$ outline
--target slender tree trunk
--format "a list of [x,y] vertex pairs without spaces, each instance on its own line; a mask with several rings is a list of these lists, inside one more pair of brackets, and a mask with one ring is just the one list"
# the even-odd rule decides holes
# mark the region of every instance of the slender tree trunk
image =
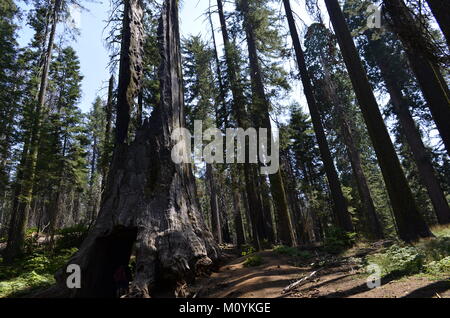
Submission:
[[[258,123],[259,126],[267,129],[270,138],[273,138],[269,110],[269,101],[266,95],[263,82],[261,68],[259,63],[253,24],[250,17],[249,6],[247,0],[243,0],[241,4],[243,8],[244,22],[244,28],[246,33],[250,64],[250,74],[252,85],[252,97],[255,108],[255,112],[261,112],[262,115]],[[275,173],[269,175],[270,183],[270,187],[276,210],[277,216],[277,236],[281,243],[289,246],[296,245],[296,241],[294,235],[289,213],[287,200],[283,182],[280,170]],[[268,146],[268,152],[271,152],[270,146]]]
[[432,165],[429,156],[421,138],[420,132],[409,110],[409,106],[399,86],[394,74],[391,70],[387,61],[385,58],[378,57],[377,62],[384,80],[397,116],[404,134],[412,153],[422,181],[426,188],[430,198],[439,223],[444,224],[450,223],[450,209],[444,193],[439,183],[435,170]]
[[311,80],[308,73],[304,56],[289,0],[283,0],[290,31],[296,55],[298,65],[303,85],[305,96],[306,96],[311,117],[325,170],[330,188],[333,204],[333,210],[337,225],[346,231],[353,231],[353,227],[350,215],[347,208],[347,204],[342,191],[341,186],[326,138],[318,107],[315,99]]
[[211,229],[212,233],[218,244],[223,244],[222,234],[221,217],[220,218],[218,199],[216,186],[212,168],[211,164],[206,164],[206,180],[208,181],[210,190],[210,197],[211,219]]
[[228,125],[228,116],[226,98],[226,92],[219,58],[218,53],[215,34],[214,25],[212,20],[211,7],[211,0],[209,0],[208,17],[211,29],[212,38],[214,54],[214,57],[216,65],[216,69],[219,87],[219,94],[216,99],[216,104],[222,103],[222,109],[216,111],[216,123],[217,127],[221,127],[222,122],[226,128]]
[[106,123],[105,132],[104,142],[102,146],[102,165],[101,169],[102,177],[102,184],[101,188],[103,192],[107,182],[108,171],[110,163],[110,150],[112,142],[111,140],[112,130],[112,123],[113,105],[114,83],[114,75],[111,75],[109,82],[108,89],[108,94],[106,106],[105,111],[105,119]]
[[[245,112],[244,106],[246,102],[243,92],[243,88],[239,78],[240,72],[235,51],[230,42],[223,8],[222,0],[217,0],[218,10],[225,51],[225,55],[227,67],[227,74],[230,85],[233,98],[233,110],[234,116],[239,126],[245,129],[249,126],[247,116]],[[255,179],[257,173],[254,165],[248,163],[248,158],[246,158],[246,163],[244,163],[244,171],[247,199],[249,207],[249,211],[252,227],[252,237],[254,246],[258,249],[261,249],[260,238],[261,240],[264,236],[263,208],[256,189]]]
[[340,132],[343,138],[344,144],[345,144],[357,186],[358,191],[365,211],[366,220],[371,237],[375,239],[380,239],[384,238],[383,230],[377,214],[370,190],[363,169],[361,159],[361,155],[354,140],[348,116],[342,104],[340,103],[336,88],[331,78],[330,71],[330,65],[323,61],[323,67],[325,74],[325,85],[324,89],[327,95],[329,100],[334,106],[337,118],[340,124]]
[[450,48],[450,13],[448,0],[426,0],[434,16],[442,31],[447,42],[448,47]]
[[231,184],[233,200],[234,223],[236,236],[236,244],[238,248],[245,244],[245,238],[242,219],[241,211],[241,207],[239,191],[239,186],[238,179],[236,175],[237,172],[236,169],[231,168],[230,174],[231,178]]
[[367,126],[369,135],[372,141],[385,182],[393,209],[396,221],[399,231],[399,235],[402,240],[409,241],[417,240],[422,237],[430,237],[432,234],[417,208],[412,193],[405,176],[379,109],[378,105],[356,49],[347,26],[341,9],[337,0],[325,0],[331,21],[333,25],[344,60],[346,65],[364,118]]
[[4,254],[4,258],[6,262],[10,262],[22,253],[25,237],[25,233],[30,212],[37,161],[39,149],[39,144],[41,132],[41,124],[48,83],[48,74],[51,61],[54,42],[61,6],[61,0],[54,0],[52,7],[52,23],[47,46],[44,56],[42,71],[40,81],[40,85],[35,108],[33,115],[33,121],[31,131],[30,145],[24,145],[23,169],[18,180],[20,184],[19,191],[14,199],[15,203],[13,204],[14,208],[9,231],[7,247]]
[[242,200],[244,207],[245,217],[247,221],[247,228],[245,229],[248,236],[248,241],[253,242],[254,242],[253,235],[254,232],[252,228],[252,223],[250,209],[248,201],[247,194],[244,190],[241,195]]
[[430,109],[431,113],[448,153],[450,154],[450,91],[440,71],[438,63],[430,56],[429,49],[424,47],[427,41],[405,4],[402,0],[384,0],[383,4],[391,19],[393,28],[400,38],[403,44],[409,60],[412,69],[416,77]]
[[283,152],[280,157],[281,161],[281,165],[283,174],[283,179],[286,180],[286,191],[290,208],[292,212],[292,219],[294,224],[295,224],[294,228],[296,233],[296,239],[299,244],[306,243],[307,240],[305,234],[306,234],[304,221],[302,218],[302,210],[300,201],[298,196],[298,192],[296,186],[296,182],[294,172],[291,161],[289,159],[286,153]]
[[272,243],[276,243],[272,219],[272,201],[270,197],[270,187],[266,179],[265,174],[257,179],[258,183],[258,190],[263,207],[263,211],[264,233],[264,238],[267,242]]
[[353,139],[351,130],[347,119],[341,119],[341,128],[344,140],[347,147],[347,151],[355,178],[359,195],[360,195],[366,214],[369,229],[372,238],[376,239],[380,239],[384,238],[383,230],[380,221],[378,217],[372,197],[362,165],[360,152],[358,150]]
[[223,200],[219,200],[221,204],[220,205],[220,210],[223,211],[220,215],[221,216],[220,223],[221,221],[222,233],[222,239],[223,243],[232,243],[231,233],[230,230],[228,214],[225,206],[225,202]]
[[[64,138],[63,146],[61,153],[63,160],[59,168],[58,177],[58,182],[57,191],[52,207],[52,211],[50,211],[50,223],[49,227],[50,241],[49,248],[53,250],[54,244],[54,237],[57,226],[59,216],[61,212],[62,202],[63,198],[63,194],[65,190],[64,187],[65,181],[64,183],[65,173],[65,163],[64,159],[66,154],[67,138]],[[59,139],[59,132],[58,134],[58,141]]]

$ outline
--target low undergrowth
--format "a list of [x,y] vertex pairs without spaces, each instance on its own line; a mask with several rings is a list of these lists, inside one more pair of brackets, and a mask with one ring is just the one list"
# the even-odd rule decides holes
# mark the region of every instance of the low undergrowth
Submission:
[[356,232],[347,232],[337,227],[331,227],[327,229],[323,246],[324,251],[331,254],[339,254],[348,249],[352,247],[356,242]]
[[244,263],[243,262],[244,267],[253,267],[261,265],[263,262],[263,260],[261,256],[259,255],[254,255],[247,257],[247,258]]
[[69,259],[77,250],[76,248],[60,250],[58,253],[49,253],[41,250],[25,256],[12,264],[3,264],[0,258],[0,298],[7,297],[15,297],[24,295],[36,289],[48,286],[55,282],[53,276],[57,270],[63,267]]
[[397,243],[386,249],[378,253],[367,256],[365,260],[366,264],[375,264],[380,266],[382,276],[403,276],[419,274],[425,274],[438,279],[442,279],[450,277],[450,231],[445,230],[441,233],[435,232],[436,238],[422,240],[417,243],[409,245],[402,243]]
[[77,252],[79,246],[87,233],[87,228],[81,225],[77,225],[72,227],[63,229],[57,232],[57,239],[54,249],[51,251],[45,243],[41,244],[37,244],[37,229],[28,229],[27,234],[25,248],[25,253],[22,257],[11,264],[5,264],[0,257],[0,298],[25,296],[29,293],[37,289],[44,288],[53,284],[56,271],[64,266],[72,255]]

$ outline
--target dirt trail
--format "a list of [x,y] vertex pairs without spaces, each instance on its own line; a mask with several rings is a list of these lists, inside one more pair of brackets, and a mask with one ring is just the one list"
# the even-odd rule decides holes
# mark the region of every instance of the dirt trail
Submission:
[[[332,256],[324,256],[322,262],[329,265],[320,266],[309,262],[305,264],[295,264],[292,257],[281,255],[272,251],[267,251],[256,253],[262,257],[263,262],[260,266],[244,267],[246,256],[239,257],[235,255],[233,259],[229,261],[210,276],[199,281],[194,288],[198,290],[197,297],[218,298],[267,298],[302,297],[307,298],[330,297],[385,298],[414,297],[435,297],[450,298],[450,280],[435,281],[426,277],[416,276],[397,279],[383,278],[381,287],[373,289],[368,289],[360,264],[360,255],[366,253],[356,250],[353,254],[346,257],[333,258]],[[290,284],[318,270],[318,273],[291,293],[282,294],[282,290]]]

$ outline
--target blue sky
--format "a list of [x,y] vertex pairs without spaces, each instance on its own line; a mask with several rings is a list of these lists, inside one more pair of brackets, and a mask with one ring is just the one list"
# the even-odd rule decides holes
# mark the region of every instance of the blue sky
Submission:
[[[97,96],[104,97],[107,91],[107,80],[109,79],[108,60],[109,62],[108,52],[104,45],[105,32],[104,29],[109,12],[110,6],[110,0],[94,0],[95,2],[86,2],[84,5],[86,10],[81,11],[77,19],[77,25],[80,33],[74,41],[70,41],[70,45],[74,47],[79,57],[81,66],[81,72],[84,77],[82,84],[82,89],[83,95],[79,106],[85,112],[89,111],[90,107]],[[191,34],[196,35],[200,33],[206,38],[210,40],[210,27],[203,14],[208,10],[209,0],[186,0],[181,4],[180,15],[180,28],[182,38]],[[22,23],[22,28],[19,32],[19,43],[22,47],[27,45],[33,33],[31,29]],[[296,1],[292,1],[292,5],[299,15],[306,21],[308,21],[307,15],[297,6]],[[213,14],[213,20],[217,31],[219,24],[217,14]],[[59,34],[66,32],[64,26],[60,24],[58,27]],[[221,36],[219,32],[216,36],[217,44],[221,46]],[[22,9],[27,10],[27,6],[20,2]],[[304,100],[302,94],[298,94],[297,99]],[[294,87],[295,92],[300,87]],[[210,1],[215,4],[214,0]]]
[[[108,62],[108,52],[104,45],[104,34],[103,29],[108,16],[109,6],[109,0],[102,0],[102,3],[87,3],[86,8],[90,11],[82,12],[80,24],[81,33],[77,41],[73,45],[79,56],[81,64],[81,71],[84,76],[83,85],[83,97],[80,106],[84,112],[88,110],[97,95],[103,97],[106,93],[107,80],[109,79]],[[181,27],[183,35],[190,33],[196,34],[203,30],[201,23],[202,19],[201,15],[207,7],[208,2],[204,0],[197,2],[190,0],[184,2],[180,13]]]
[[[70,45],[74,47],[79,57],[81,65],[81,72],[84,77],[82,85],[83,94],[80,106],[84,113],[88,111],[97,96],[104,97],[107,91],[106,86],[109,78],[108,61],[108,52],[104,45],[104,30],[110,6],[109,0],[100,0],[95,2],[86,2],[85,7],[87,10],[81,12],[79,19],[79,23],[80,35],[76,37],[76,41],[71,41]],[[184,2],[180,11],[181,29],[182,36],[209,32],[209,27],[203,24],[204,18],[201,14],[206,11],[208,7],[208,0],[190,0]],[[19,33],[19,42],[21,46],[27,45],[32,35],[32,31],[27,26],[23,26]],[[64,27],[59,24],[58,33],[64,32]]]

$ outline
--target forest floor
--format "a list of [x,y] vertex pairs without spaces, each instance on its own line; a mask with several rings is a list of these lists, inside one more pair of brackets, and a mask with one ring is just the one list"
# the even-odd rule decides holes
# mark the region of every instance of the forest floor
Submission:
[[[188,297],[209,298],[316,298],[324,297],[393,298],[407,297],[428,298],[450,298],[450,226],[432,229],[437,238],[425,239],[411,245],[397,241],[360,242],[350,249],[342,249],[340,253],[336,253],[336,249],[318,245],[298,248],[279,246],[256,253],[252,246],[245,246],[239,250],[231,246],[222,246],[223,256],[221,263],[211,274],[198,279],[189,289],[191,293]],[[11,265],[2,264],[0,257],[0,297],[30,297],[36,291],[47,288],[54,283],[53,275],[77,250],[82,238],[73,241],[73,232],[65,233],[57,240],[59,248],[54,254],[47,251],[44,244],[45,240],[38,238],[34,247],[24,258]],[[366,267],[370,264],[377,264],[381,270],[381,287],[370,289],[367,283],[369,275]],[[283,291],[286,287],[302,279],[302,281],[288,291]],[[174,295],[164,295],[169,298]]]
[[[197,291],[197,297],[230,298],[313,298],[328,297],[389,298],[411,297],[420,298],[450,298],[450,275],[445,278],[422,274],[418,274],[409,276],[387,275],[382,278],[380,287],[371,289],[367,286],[367,276],[363,260],[367,255],[379,252],[380,248],[360,248],[356,247],[346,251],[343,255],[337,256],[321,254],[315,251],[315,255],[308,260],[301,261],[296,257],[281,255],[272,249],[252,254],[252,257],[260,258],[260,265],[254,266],[245,266],[248,256],[241,256],[231,249],[225,249],[224,252],[228,261],[209,277],[201,280],[194,287]],[[282,291],[289,285],[316,272],[316,273],[297,287],[286,293]]]

